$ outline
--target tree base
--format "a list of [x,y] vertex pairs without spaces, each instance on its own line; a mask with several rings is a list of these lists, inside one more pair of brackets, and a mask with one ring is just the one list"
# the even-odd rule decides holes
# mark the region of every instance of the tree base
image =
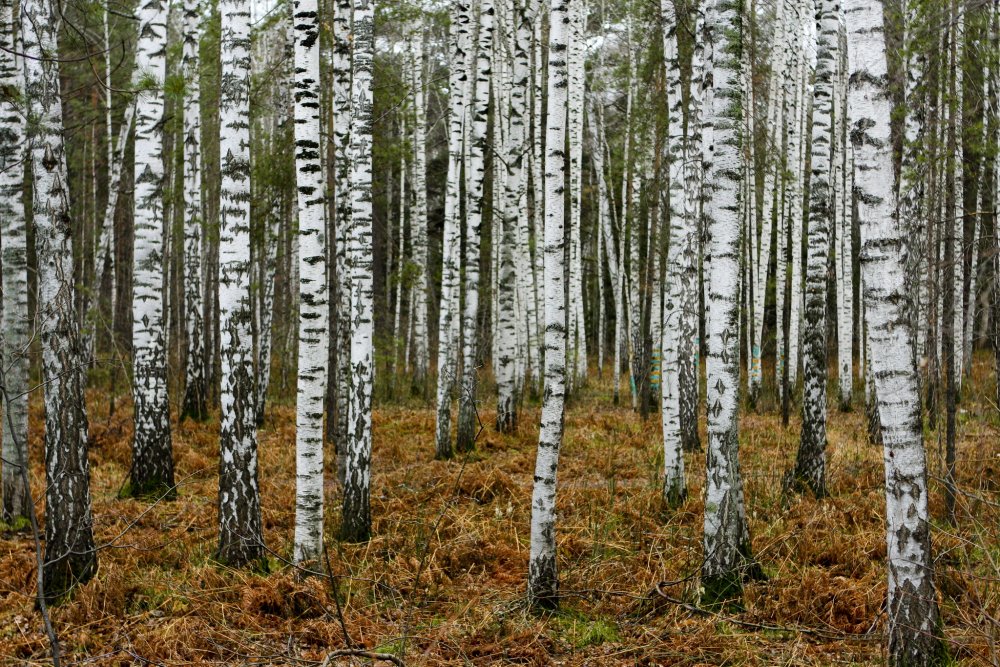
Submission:
[[118,499],[125,499],[130,498],[146,500],[158,500],[172,501],[176,499],[177,495],[177,488],[172,482],[168,482],[164,480],[154,479],[141,481],[130,480],[125,483],[118,494]]

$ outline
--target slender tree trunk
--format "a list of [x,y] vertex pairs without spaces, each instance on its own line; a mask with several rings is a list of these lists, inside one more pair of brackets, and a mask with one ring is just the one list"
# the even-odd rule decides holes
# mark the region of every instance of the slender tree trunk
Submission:
[[351,542],[368,541],[371,533],[370,489],[370,468],[372,441],[372,418],[371,409],[374,369],[373,328],[374,319],[373,294],[373,252],[374,244],[372,210],[372,128],[375,0],[354,0],[352,55],[351,166],[350,178],[351,226],[349,233],[348,267],[351,273],[351,350],[350,363],[353,373],[349,400],[347,456],[341,531],[341,539]]
[[484,205],[485,159],[489,110],[492,45],[493,39],[493,0],[480,0],[480,16],[475,79],[472,97],[472,114],[468,164],[469,174],[468,208],[466,218],[465,269],[465,301],[462,316],[463,345],[462,350],[462,381],[459,399],[457,450],[465,452],[473,448],[478,427],[476,398],[479,357],[478,331],[480,272],[480,240]]
[[23,111],[19,103],[24,99],[25,83],[21,29],[15,23],[15,0],[0,0],[0,89],[8,93],[0,99],[0,226],[0,265],[2,269],[2,293],[0,330],[0,429],[3,435],[0,465],[2,469],[2,510],[0,518],[12,526],[23,522],[31,514],[28,505],[32,500],[22,472],[28,464],[28,401],[30,323],[28,305],[27,233],[23,192],[26,161],[32,154],[25,150],[26,128]]
[[859,172],[870,175],[858,181],[866,315],[872,349],[870,357],[884,442],[888,563],[888,607],[889,665],[935,665],[942,659],[927,506],[927,471],[919,414],[918,380],[913,361],[914,336],[902,317],[902,296],[907,288],[903,263],[901,231],[894,221],[896,202],[892,185],[892,155],[890,139],[890,100],[884,88],[887,71],[882,2],[847,0],[846,9],[851,74],[849,96],[852,141]]
[[320,556],[323,540],[323,408],[326,392],[328,352],[328,297],[326,272],[325,197],[320,138],[320,63],[318,5],[316,0],[295,0],[292,9],[294,37],[294,99],[293,104],[299,247],[299,271],[298,372],[296,414],[296,501],[294,558],[296,562],[313,561]]
[[569,8],[566,0],[552,0],[550,15],[548,80],[548,112],[546,121],[544,286],[545,298],[545,385],[533,490],[528,585],[529,600],[535,608],[558,608],[558,578],[556,558],[556,479],[559,452],[563,435],[566,370],[565,235],[564,202],[567,161],[564,149],[566,134],[566,112],[568,81],[567,54]]
[[250,8],[246,0],[220,0],[222,81],[230,82],[219,91],[221,171],[219,237],[219,306],[221,358],[219,508],[219,544],[216,556],[221,561],[235,567],[260,562],[264,556],[259,483],[252,338],[251,334],[250,229],[249,87],[250,81]]
[[739,285],[739,251],[740,247],[739,190],[743,173],[740,130],[741,49],[742,17],[728,0],[711,0],[706,9],[706,22],[713,47],[713,102],[708,111],[712,122],[712,162],[707,178],[714,188],[708,211],[709,232],[711,237],[707,328],[708,346],[708,421],[707,476],[704,524],[704,560],[701,574],[704,603],[714,604],[741,597],[743,579],[752,563],[742,481],[739,468],[738,415],[740,382]]
[[88,424],[84,393],[85,378],[81,361],[84,357],[78,318],[74,306],[73,253],[66,157],[63,140],[62,109],[58,61],[45,56],[58,52],[58,19],[49,0],[27,0],[22,6],[25,94],[30,109],[28,129],[34,194],[32,213],[38,273],[37,281],[45,413],[46,510],[43,579],[46,598],[59,599],[77,585],[87,582],[97,571],[97,555],[93,535],[89,485]]
[[468,4],[461,0],[452,5],[449,33],[450,49],[448,140],[448,167],[446,187],[442,255],[442,274],[439,324],[436,430],[436,458],[447,459],[453,455],[451,437],[451,397],[457,369],[457,327],[460,287],[460,243],[461,179],[465,114],[465,80],[468,75],[467,47],[471,39],[469,35],[471,18]]
[[428,295],[427,198],[426,175],[426,127],[423,36],[424,26],[420,19],[411,40],[412,78],[414,117],[413,140],[414,148],[413,171],[413,189],[414,193],[410,224],[411,240],[411,258],[416,267],[415,280],[410,308],[413,333],[414,374],[413,383],[419,394],[424,395],[429,362],[428,323],[427,301]]
[[184,227],[184,292],[186,335],[185,393],[182,404],[181,419],[189,417],[199,421],[207,418],[206,358],[203,316],[204,306],[204,286],[202,281],[203,239],[201,150],[200,75],[199,52],[202,32],[201,3],[197,0],[184,0],[184,30],[183,67],[185,83],[184,102],[184,185],[186,212]]
[[829,259],[829,232],[832,215],[831,207],[833,200],[830,185],[832,172],[831,145],[834,137],[833,114],[834,84],[839,38],[838,0],[819,0],[817,15],[817,57],[812,126],[812,145],[809,214],[808,253],[806,280],[804,342],[804,385],[802,409],[802,429],[794,476],[798,485],[806,487],[818,497],[826,496],[826,432],[827,410],[826,392],[828,367],[827,358],[827,282]]
[[137,101],[135,140],[135,159],[133,309],[132,345],[133,351],[133,388],[135,419],[129,494],[138,496],[172,490],[174,479],[169,406],[167,392],[163,278],[166,267],[162,250],[163,236],[167,220],[163,207],[164,179],[163,137],[164,97],[163,87],[166,75],[167,7],[159,0],[149,0],[139,7],[139,38],[136,48],[136,87],[143,90]]

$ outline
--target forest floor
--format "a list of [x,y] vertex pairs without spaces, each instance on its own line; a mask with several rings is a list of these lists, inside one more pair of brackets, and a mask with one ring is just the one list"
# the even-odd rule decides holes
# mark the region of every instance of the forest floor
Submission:
[[[795,460],[799,429],[797,417],[785,429],[774,413],[741,418],[741,453],[753,550],[770,579],[747,585],[744,610],[705,614],[695,606],[701,551],[704,454],[688,454],[690,494],[681,509],[665,513],[660,502],[661,437],[657,418],[644,422],[629,408],[611,406],[610,387],[595,380],[569,403],[559,475],[558,542],[562,605],[555,615],[535,615],[524,606],[531,490],[539,407],[525,405],[517,434],[500,436],[490,427],[493,410],[483,408],[483,429],[474,453],[450,462],[433,461],[434,412],[409,401],[379,407],[375,412],[372,499],[374,538],[361,546],[327,541],[334,580],[324,576],[303,577],[288,564],[294,523],[294,410],[280,405],[270,409],[260,439],[263,518],[271,571],[266,574],[224,569],[211,560],[216,538],[217,422],[174,424],[174,448],[180,485],[177,501],[154,503],[116,498],[128,474],[131,428],[127,406],[109,419],[106,396],[92,394],[90,450],[95,531],[101,548],[99,574],[51,613],[67,665],[208,664],[316,665],[346,642],[399,656],[406,665],[875,665],[884,663],[885,542],[882,449],[866,443],[863,411],[830,411],[828,462],[830,497],[824,500],[782,495],[782,476]],[[932,480],[933,537],[945,634],[956,664],[998,664],[1000,647],[1000,438],[989,359],[983,356],[959,408],[959,526],[943,522],[941,438],[927,431]],[[35,564],[32,537],[25,533],[0,535],[0,664],[48,664],[48,643],[34,605]],[[41,405],[32,403],[33,491],[42,498]],[[335,536],[340,514],[337,486],[329,482],[327,534]],[[371,664],[338,657],[329,664]],[[336,586],[344,624],[338,621]]]

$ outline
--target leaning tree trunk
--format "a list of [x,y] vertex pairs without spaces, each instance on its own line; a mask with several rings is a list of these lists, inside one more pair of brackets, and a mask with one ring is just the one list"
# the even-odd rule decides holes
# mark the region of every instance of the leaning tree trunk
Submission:
[[870,0],[847,0],[846,9],[850,63],[849,113],[851,138],[858,172],[868,176],[856,182],[859,203],[865,312],[871,349],[870,359],[884,444],[887,532],[889,665],[906,666],[938,664],[943,654],[934,582],[927,497],[927,471],[920,419],[917,371],[913,363],[914,334],[903,318],[903,298],[908,287],[905,278],[902,231],[896,221],[890,129],[891,102],[886,90],[887,56],[883,30],[883,3]]
[[812,132],[812,176],[809,189],[809,220],[803,343],[804,359],[803,372],[804,380],[801,437],[794,475],[797,486],[807,487],[819,498],[826,494],[825,464],[827,407],[827,280],[829,269],[829,232],[832,216],[831,174],[831,146],[833,138],[833,82],[838,54],[839,32],[838,0],[818,0],[817,27],[817,61],[815,78]]
[[320,121],[320,62],[318,4],[316,0],[296,0],[293,4],[294,63],[293,105],[299,248],[299,305],[296,422],[296,500],[294,562],[313,561],[320,557],[323,541],[323,418],[326,390],[329,341],[326,260],[324,173],[321,164]]
[[[708,344],[707,377],[708,432],[706,497],[704,523],[704,561],[702,567],[703,600],[710,605],[742,596],[742,580],[752,560],[738,456],[738,419],[740,376],[739,252],[741,248],[739,202],[740,181],[743,176],[740,129],[740,61],[742,18],[729,0],[711,0],[706,10],[706,22],[713,51],[713,102],[707,112],[712,120],[714,153],[707,179],[715,188],[708,207],[710,254],[707,333]],[[726,45],[726,39],[736,40],[734,45]]]
[[163,201],[164,177],[163,126],[165,105],[164,86],[166,76],[167,6],[158,0],[151,0],[139,6],[139,39],[136,47],[135,86],[141,90],[136,105],[134,184],[134,250],[132,327],[134,420],[129,494],[138,496],[164,492],[174,494],[174,474],[170,427],[170,411],[167,392],[163,278],[165,267],[162,249],[165,220]]
[[63,140],[62,110],[58,61],[45,55],[58,53],[58,22],[49,0],[28,0],[22,6],[23,43],[25,70],[25,91],[30,110],[28,131],[33,179],[33,218],[38,275],[37,280],[45,414],[46,510],[43,576],[45,597],[57,599],[96,574],[97,556],[93,535],[89,485],[88,424],[84,392],[84,353],[74,301],[72,221],[69,216],[68,172]]
[[465,300],[462,316],[463,345],[462,350],[462,380],[459,399],[457,446],[458,451],[468,451],[473,447],[477,429],[476,389],[478,366],[478,329],[480,272],[479,268],[482,219],[484,205],[485,155],[487,143],[487,124],[489,112],[492,44],[493,38],[493,0],[480,0],[480,17],[475,79],[473,90],[471,127],[468,168],[469,190],[467,194],[468,208],[466,219],[465,264]]
[[264,555],[259,486],[251,324],[250,244],[250,161],[249,150],[250,14],[248,0],[220,0],[219,5],[222,29],[220,40],[222,81],[229,82],[219,90],[221,176],[219,215],[219,308],[221,361],[219,503],[219,539],[217,559],[232,566],[241,566],[260,561]]
[[548,112],[546,122],[544,284],[545,306],[545,347],[544,362],[545,384],[533,490],[528,585],[529,600],[537,608],[558,608],[558,577],[556,559],[555,521],[556,479],[559,451],[563,437],[566,370],[565,214],[564,187],[567,161],[564,149],[566,135],[567,73],[567,25],[569,12],[567,0],[552,0],[550,16],[548,79]]
[[470,16],[468,4],[459,0],[452,6],[450,28],[449,116],[448,121],[448,167],[446,184],[442,257],[442,267],[437,366],[438,371],[436,401],[436,458],[445,459],[452,457],[451,428],[451,396],[457,368],[457,330],[460,269],[459,265],[461,190],[460,183],[465,115],[465,89],[464,80],[467,76],[467,46],[470,40],[469,33]]
[[15,29],[15,0],[0,0],[0,89],[9,93],[0,99],[0,224],[0,265],[3,269],[0,332],[0,429],[3,434],[1,455],[2,478],[0,518],[12,525],[22,523],[29,514],[30,492],[23,472],[28,463],[28,424],[29,336],[27,234],[23,196],[26,129],[22,109],[18,103],[24,96],[24,66],[19,29]]
[[371,531],[370,492],[370,467],[372,440],[372,420],[371,407],[374,376],[373,323],[374,317],[373,286],[372,151],[373,60],[374,56],[374,0],[354,0],[352,55],[351,166],[350,179],[351,224],[348,235],[348,266],[351,282],[351,336],[350,365],[353,373],[348,408],[348,435],[341,532],[341,539],[352,542],[368,541]]
[[190,417],[199,421],[207,418],[206,359],[203,315],[204,303],[202,276],[203,240],[202,215],[202,201],[200,83],[199,51],[202,32],[201,5],[200,0],[184,0],[184,27],[183,66],[185,83],[184,98],[184,202],[186,206],[186,217],[184,223],[184,294],[186,337],[185,389],[180,418]]

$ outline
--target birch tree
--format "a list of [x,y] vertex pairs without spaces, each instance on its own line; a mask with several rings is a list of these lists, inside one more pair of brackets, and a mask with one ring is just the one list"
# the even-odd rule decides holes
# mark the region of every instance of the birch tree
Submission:
[[259,483],[251,318],[250,253],[250,143],[249,120],[250,66],[250,8],[248,0],[220,0],[219,5],[222,29],[220,41],[222,85],[219,98],[221,175],[219,214],[219,283],[218,290],[221,361],[219,499],[219,542],[216,556],[220,561],[237,567],[258,562],[264,555]]
[[529,601],[536,608],[558,608],[558,578],[556,558],[555,513],[556,487],[559,451],[563,440],[566,370],[565,214],[565,181],[567,161],[564,149],[566,138],[566,112],[568,81],[567,63],[569,0],[552,0],[550,12],[549,49],[547,90],[548,110],[546,121],[544,272],[543,277],[545,301],[545,383],[533,487],[528,582]]
[[867,178],[857,180],[862,246],[861,252],[865,313],[871,352],[868,356],[877,397],[884,451],[886,494],[889,664],[902,666],[937,664],[942,656],[930,540],[930,528],[927,504],[927,470],[919,413],[918,377],[913,362],[914,337],[901,312],[906,286],[904,268],[902,231],[896,219],[890,136],[890,101],[886,92],[887,64],[882,3],[870,0],[846,0],[846,14],[850,63],[849,106],[850,130],[856,167]]
[[492,0],[480,0],[478,41],[475,61],[476,68],[471,100],[467,172],[468,186],[467,197],[465,259],[465,298],[461,321],[463,334],[462,357],[462,382],[460,387],[457,444],[458,451],[468,451],[473,447],[476,431],[476,388],[479,360],[478,355],[479,269],[480,241],[484,203],[485,161],[489,107],[494,8]]
[[370,492],[372,430],[371,400],[374,377],[373,325],[374,315],[373,282],[372,160],[372,131],[374,32],[374,0],[354,0],[353,8],[350,149],[351,160],[350,183],[351,223],[348,233],[348,266],[351,282],[351,335],[350,366],[353,372],[348,407],[348,436],[341,532],[341,539],[351,542],[368,541],[371,531]]
[[0,430],[3,434],[0,466],[2,466],[2,512],[0,518],[12,526],[22,523],[29,514],[30,492],[22,472],[28,464],[28,423],[29,337],[27,233],[23,197],[25,162],[32,155],[25,150],[26,133],[24,99],[24,67],[21,31],[15,23],[15,0],[1,0],[0,5],[0,90],[7,91],[0,99],[0,264],[2,268],[2,293],[0,329]]
[[50,0],[28,0],[22,4],[22,17],[26,99],[28,103],[28,143],[30,147],[33,188],[32,214],[38,272],[39,333],[42,347],[41,362],[45,409],[46,520],[43,577],[45,597],[59,599],[77,585],[87,582],[97,571],[97,559],[90,502],[87,413],[84,398],[83,347],[74,301],[72,220],[69,215],[68,171],[63,136],[63,121],[58,60],[47,56],[58,53],[58,20]]
[[201,83],[199,57],[200,42],[202,33],[201,4],[200,0],[184,0],[184,16],[183,71],[185,84],[183,105],[184,121],[184,201],[186,209],[184,228],[184,293],[186,336],[185,375],[185,390],[181,412],[181,416],[203,421],[207,416],[206,360],[203,313],[204,309],[203,263],[202,179],[201,162]]
[[320,61],[318,7],[316,0],[295,0],[293,4],[294,62],[293,105],[299,248],[299,270],[298,373],[296,415],[296,511],[294,557],[296,562],[317,560],[321,552],[323,536],[323,419],[326,390],[329,339],[326,264],[325,218],[324,213],[325,191],[320,149]]
[[743,18],[730,0],[710,0],[706,10],[707,41],[712,42],[713,58],[711,69],[713,80],[712,104],[706,111],[711,116],[712,136],[709,146],[711,166],[706,178],[715,185],[707,213],[711,243],[707,306],[707,335],[708,341],[707,374],[708,435],[706,496],[704,522],[704,559],[701,576],[704,603],[713,604],[742,596],[742,579],[753,566],[738,453],[738,429],[740,341],[739,251],[741,247],[739,205],[740,182],[743,172],[741,161],[739,112],[741,83],[740,56]]
[[827,378],[827,283],[830,241],[829,236],[833,199],[830,186],[832,173],[831,150],[833,139],[833,113],[834,81],[839,38],[838,0],[819,0],[817,15],[817,48],[812,127],[811,177],[809,191],[809,222],[805,304],[804,349],[804,382],[801,437],[794,475],[798,485],[808,487],[818,498],[826,495],[826,432],[827,410],[826,392]]
[[163,277],[164,269],[162,246],[166,220],[163,204],[164,182],[163,138],[164,96],[163,87],[166,75],[167,7],[163,0],[143,0],[138,9],[140,27],[137,45],[134,85],[141,90],[136,105],[134,184],[134,251],[132,324],[134,423],[129,493],[137,496],[165,493],[175,494],[169,406],[167,391]]
[[413,168],[413,203],[411,211],[411,261],[415,264],[416,272],[411,303],[411,319],[413,330],[414,384],[423,392],[429,365],[428,320],[427,298],[428,292],[428,214],[426,174],[426,109],[424,67],[424,24],[422,19],[417,21],[411,40],[411,86],[413,93],[414,126],[412,135],[414,149]]
[[449,105],[448,128],[448,166],[445,196],[440,313],[439,320],[438,369],[436,403],[436,458],[445,459],[452,457],[451,426],[451,398],[457,367],[459,288],[460,238],[459,216],[461,207],[461,177],[465,115],[465,81],[467,77],[467,51],[470,17],[468,4],[460,0],[452,4],[449,31]]

